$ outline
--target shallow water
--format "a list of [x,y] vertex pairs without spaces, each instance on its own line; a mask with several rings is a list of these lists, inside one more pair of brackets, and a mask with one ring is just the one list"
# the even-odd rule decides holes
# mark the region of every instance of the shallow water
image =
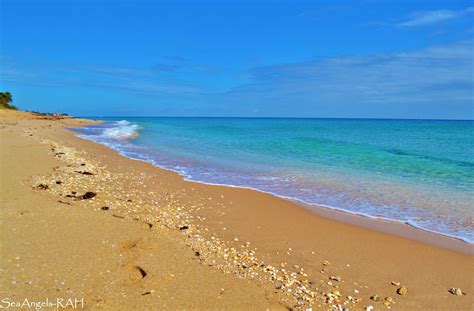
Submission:
[[158,166],[177,171],[189,179],[203,182],[248,187],[315,204],[368,216],[403,222],[428,230],[459,238],[472,243],[474,207],[474,125],[473,121],[397,120],[230,118],[128,118],[102,118],[106,123],[79,129],[81,137],[109,146],[125,156],[150,162]]

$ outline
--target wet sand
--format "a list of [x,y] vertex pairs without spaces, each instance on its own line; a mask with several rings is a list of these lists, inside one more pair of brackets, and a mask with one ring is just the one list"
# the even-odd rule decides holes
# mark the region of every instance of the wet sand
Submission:
[[[319,215],[292,202],[253,190],[207,185],[185,181],[176,173],[159,169],[147,163],[124,158],[108,148],[78,138],[63,126],[80,126],[89,122],[76,119],[43,120],[21,113],[4,113],[0,115],[2,139],[2,235],[1,262],[3,274],[1,290],[3,296],[44,298],[56,295],[73,297],[82,295],[90,309],[127,309],[145,306],[178,309],[255,309],[302,308],[311,306],[315,310],[326,310],[338,305],[354,310],[362,310],[369,306],[382,310],[468,310],[472,308],[474,267],[472,259],[472,247],[465,243],[437,237],[406,226],[388,227],[382,222],[377,223],[319,210]],[[465,295],[457,296],[448,292],[451,287],[461,288]],[[88,191],[96,194],[91,199],[81,199]],[[402,286],[408,290],[403,296],[396,293]],[[143,268],[147,275],[143,278],[138,267]],[[422,243],[428,238],[433,238],[432,244]]]

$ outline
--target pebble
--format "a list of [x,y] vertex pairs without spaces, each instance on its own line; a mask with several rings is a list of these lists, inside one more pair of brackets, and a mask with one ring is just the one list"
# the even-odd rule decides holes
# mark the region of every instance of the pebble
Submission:
[[378,295],[374,295],[369,298],[374,301],[379,301],[380,299],[380,297]]
[[330,278],[328,279],[333,280],[339,282],[341,281],[341,277],[339,276],[330,276]]
[[407,293],[407,288],[402,286],[403,287],[401,287],[397,289],[397,293],[400,295],[406,295]]
[[460,288],[450,288],[449,291],[451,294],[458,296],[462,296],[464,294]]
[[397,287],[401,285],[401,283],[399,282],[393,281],[392,280],[391,285],[396,286],[397,286]]
[[392,297],[385,297],[384,299],[386,302],[393,303],[394,301]]

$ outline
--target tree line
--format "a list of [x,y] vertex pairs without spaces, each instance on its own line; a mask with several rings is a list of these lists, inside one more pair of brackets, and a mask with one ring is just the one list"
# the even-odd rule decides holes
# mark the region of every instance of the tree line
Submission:
[[0,92],[0,108],[12,109],[17,110],[17,107],[16,107],[10,103],[13,101],[13,98],[10,92]]

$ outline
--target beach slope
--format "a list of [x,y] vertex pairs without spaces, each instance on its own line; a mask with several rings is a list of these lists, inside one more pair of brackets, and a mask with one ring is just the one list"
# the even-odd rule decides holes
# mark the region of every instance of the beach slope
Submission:
[[[1,216],[1,297],[16,301],[27,298],[37,301],[60,298],[83,298],[88,309],[122,310],[149,307],[164,309],[274,310],[311,307],[315,310],[325,310],[338,306],[360,311],[372,305],[377,310],[470,310],[473,305],[473,276],[472,245],[450,240],[430,244],[406,238],[420,233],[407,228],[396,228],[393,235],[382,231],[391,224],[367,223],[365,227],[356,221],[341,222],[314,213],[292,202],[252,190],[208,185],[185,181],[179,174],[157,168],[148,163],[126,159],[106,147],[78,138],[64,127],[80,127],[96,121],[31,114],[1,110],[0,114]],[[448,292],[452,288],[459,288],[459,296]]]

